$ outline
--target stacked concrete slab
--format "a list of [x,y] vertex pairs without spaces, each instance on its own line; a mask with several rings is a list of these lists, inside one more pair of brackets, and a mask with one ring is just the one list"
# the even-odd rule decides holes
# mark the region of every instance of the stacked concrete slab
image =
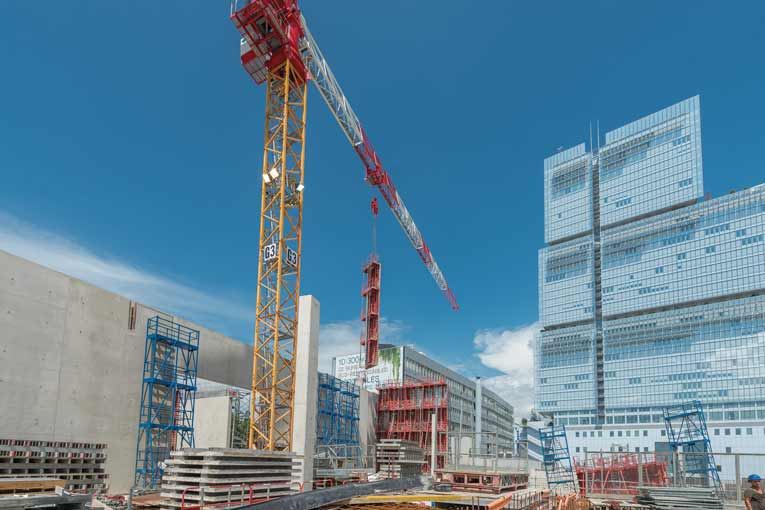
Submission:
[[67,487],[80,490],[107,490],[109,475],[105,471],[106,455],[106,445],[102,443],[90,443],[5,439],[0,439],[0,477],[33,478],[53,478],[65,481]]
[[376,459],[378,470],[384,478],[406,478],[420,475],[426,462],[424,449],[420,447],[415,442],[396,439],[384,439],[376,444]]
[[163,499],[161,505],[163,509],[177,509],[181,507],[193,507],[237,505],[261,500],[272,497],[290,494],[293,475],[296,466],[294,454],[284,452],[271,452],[243,449],[209,448],[211,449],[188,449],[172,452],[163,475],[161,493]]

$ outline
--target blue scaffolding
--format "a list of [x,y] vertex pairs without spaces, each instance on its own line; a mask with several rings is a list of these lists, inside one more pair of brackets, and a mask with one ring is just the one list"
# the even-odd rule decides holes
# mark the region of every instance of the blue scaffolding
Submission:
[[349,446],[359,446],[359,398],[360,392],[359,387],[350,382],[344,381],[328,374],[319,373],[318,399],[317,436],[317,446],[338,446],[342,445]]
[[542,448],[543,465],[545,470],[548,486],[552,489],[557,486],[561,486],[569,491],[576,491],[576,483],[569,451],[565,427],[564,425],[558,425],[540,430],[540,440]]
[[162,462],[168,458],[172,450],[194,447],[193,428],[199,345],[199,331],[191,329],[159,316],[147,320],[147,325],[137,446],[136,451],[135,485],[139,488],[156,488],[160,485],[163,469]]
[[699,400],[674,406],[665,407],[663,411],[666,433],[669,441],[669,445],[673,452],[682,452],[682,466],[674,465],[679,459],[679,455],[673,455],[673,473],[676,478],[680,476],[678,472],[684,473],[683,480],[675,480],[676,485],[679,482],[706,487],[714,487],[718,495],[722,495],[722,486],[717,467],[712,450],[707,428],[703,406]]

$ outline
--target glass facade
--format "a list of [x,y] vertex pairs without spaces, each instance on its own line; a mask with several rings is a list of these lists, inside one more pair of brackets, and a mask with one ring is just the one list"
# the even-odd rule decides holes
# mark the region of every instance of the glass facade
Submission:
[[765,289],[765,186],[761,185],[741,193],[737,193],[615,228],[604,230],[602,234],[602,289],[603,313],[605,317],[688,302],[712,299],[729,295]]
[[543,330],[536,336],[535,361],[536,410],[554,415],[558,422],[569,425],[661,424],[661,407],[699,399],[709,411],[709,420],[765,419],[765,342],[765,184],[706,202],[697,200],[703,196],[699,98],[694,97],[606,134],[606,145],[588,152],[583,144],[545,159],[545,238],[548,245],[539,252],[539,312]]
[[591,410],[595,408],[595,392],[593,368],[594,349],[594,327],[590,324],[543,331],[537,334],[535,353],[535,369],[536,408],[544,412],[556,412],[562,410]]
[[590,204],[592,197],[591,159],[590,154],[586,152],[584,143],[547,158],[544,162],[545,190],[545,241],[549,243],[568,238],[588,232],[592,229],[592,208]]
[[703,196],[703,187],[699,98],[696,96],[610,132],[606,133],[606,145],[599,150],[600,198],[601,226],[606,226],[692,201]]
[[591,235],[539,250],[539,256],[540,300],[539,306],[541,323],[545,326],[570,323],[593,319],[593,241]]
[[731,402],[756,404],[765,389],[765,295],[731,300],[608,321],[604,325],[606,406],[610,409],[624,411],[628,408],[670,405],[699,399],[705,404]]

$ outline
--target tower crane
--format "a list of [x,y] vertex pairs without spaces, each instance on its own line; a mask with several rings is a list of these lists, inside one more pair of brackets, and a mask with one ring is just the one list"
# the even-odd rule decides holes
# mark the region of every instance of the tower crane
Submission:
[[308,28],[296,0],[251,0],[240,8],[236,0],[232,0],[231,20],[241,35],[240,54],[242,65],[257,84],[266,83],[266,97],[259,253],[249,446],[269,450],[292,449],[294,366],[300,285],[307,81],[312,80],[363,164],[366,181],[377,188],[433,278],[453,309],[459,309],[456,299],[359,120],[350,105]]

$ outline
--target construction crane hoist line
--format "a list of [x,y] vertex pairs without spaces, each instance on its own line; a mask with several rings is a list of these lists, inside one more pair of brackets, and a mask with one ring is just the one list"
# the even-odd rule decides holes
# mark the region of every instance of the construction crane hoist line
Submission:
[[249,447],[271,450],[290,450],[292,445],[294,378],[294,358],[300,285],[307,81],[312,80],[364,165],[366,181],[378,189],[438,286],[454,310],[458,309],[456,299],[369,139],[310,32],[295,0],[251,0],[241,7],[233,0],[230,18],[241,35],[240,50],[242,65],[257,84],[267,83],[266,98],[258,277]]

